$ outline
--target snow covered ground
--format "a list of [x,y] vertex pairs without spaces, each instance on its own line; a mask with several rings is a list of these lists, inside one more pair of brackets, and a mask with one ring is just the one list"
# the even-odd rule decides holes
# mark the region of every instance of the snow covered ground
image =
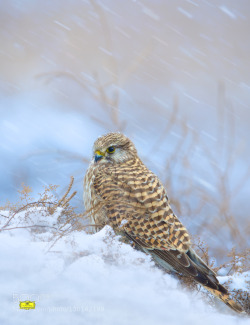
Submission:
[[[81,232],[74,232],[69,236],[58,241],[54,247],[48,250],[49,246],[47,239],[50,232],[44,232],[34,239],[26,229],[18,229],[10,231],[3,231],[0,235],[0,258],[1,262],[0,279],[0,297],[1,303],[0,324],[59,324],[165,324],[173,325],[182,324],[250,324],[250,320],[236,315],[220,313],[202,301],[200,295],[184,291],[179,285],[178,280],[156,268],[149,256],[135,250],[127,244],[121,243],[113,233],[111,228],[107,226],[98,233],[91,235]],[[36,301],[36,310],[20,310],[18,302],[26,300]],[[39,217],[39,211],[35,211],[34,218]],[[48,224],[54,221],[52,217]],[[245,287],[242,281],[241,287]],[[6,219],[2,217],[2,222]]]

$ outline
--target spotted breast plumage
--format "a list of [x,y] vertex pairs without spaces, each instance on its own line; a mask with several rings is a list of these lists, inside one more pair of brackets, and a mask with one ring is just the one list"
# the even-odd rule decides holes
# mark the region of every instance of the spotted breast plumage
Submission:
[[196,253],[191,246],[190,237],[186,229],[174,214],[170,206],[165,188],[156,175],[145,166],[138,156],[136,148],[130,139],[120,133],[109,133],[95,140],[93,151],[93,157],[84,179],[84,200],[85,206],[97,230],[108,224],[118,233],[123,235],[143,251],[152,255],[157,264],[167,270],[175,271],[192,278],[201,284],[230,307],[238,312],[242,311],[241,306],[230,298],[228,291],[217,280],[216,275]]

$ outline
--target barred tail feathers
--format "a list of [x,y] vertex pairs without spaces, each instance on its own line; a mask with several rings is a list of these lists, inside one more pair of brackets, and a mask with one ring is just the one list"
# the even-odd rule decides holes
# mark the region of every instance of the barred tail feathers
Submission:
[[244,312],[243,308],[236,302],[231,298],[230,298],[229,294],[225,293],[222,293],[221,291],[210,288],[206,286],[203,286],[216,297],[226,304],[229,307],[235,311],[239,313],[240,313]]

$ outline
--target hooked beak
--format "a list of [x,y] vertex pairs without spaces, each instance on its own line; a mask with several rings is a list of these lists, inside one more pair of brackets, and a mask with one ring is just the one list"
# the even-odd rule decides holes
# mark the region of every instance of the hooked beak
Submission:
[[95,152],[95,162],[96,162],[103,158],[105,154],[102,152],[98,150],[96,151]]

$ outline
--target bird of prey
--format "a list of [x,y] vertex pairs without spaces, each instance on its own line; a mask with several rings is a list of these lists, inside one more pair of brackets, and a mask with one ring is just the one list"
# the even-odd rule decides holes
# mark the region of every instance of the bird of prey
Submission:
[[143,251],[152,255],[157,264],[166,269],[194,279],[227,305],[237,312],[243,312],[242,308],[238,303],[231,299],[227,289],[220,284],[215,274],[196,253],[191,246],[190,237],[186,229],[174,214],[170,206],[166,191],[158,177],[145,166],[138,156],[137,151],[132,141],[122,133],[109,133],[95,140],[93,148],[93,156],[84,179],[84,199],[85,207],[97,229],[109,224],[116,233],[122,234]]

